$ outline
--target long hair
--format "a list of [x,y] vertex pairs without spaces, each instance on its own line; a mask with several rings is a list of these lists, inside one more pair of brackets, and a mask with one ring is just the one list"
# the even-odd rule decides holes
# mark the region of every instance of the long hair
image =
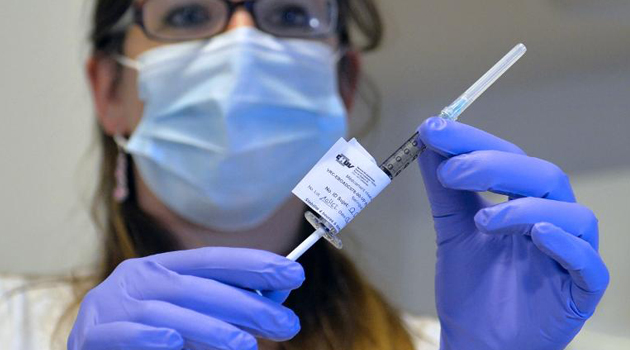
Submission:
[[[328,244],[317,244],[299,260],[305,270],[306,280],[302,287],[292,293],[284,305],[295,311],[301,321],[302,331],[294,338],[281,344],[284,349],[314,349],[329,350],[368,349],[383,350],[387,349],[412,350],[411,340],[395,310],[387,304],[381,295],[362,277],[349,259]],[[101,157],[98,184],[92,203],[92,217],[101,236],[103,248],[100,266],[95,277],[75,285],[81,286],[76,295],[76,300],[66,313],[66,318],[74,313],[86,292],[111,274],[118,264],[127,259],[180,249],[172,235],[141,209],[136,199],[134,182],[130,181],[128,199],[119,204],[111,197],[115,182],[114,175],[118,150],[114,140],[99,127],[98,136],[101,149]],[[365,51],[376,49],[381,42],[383,31],[381,20],[373,0],[338,0],[340,7],[339,37],[342,44]],[[110,29],[129,7],[132,0],[96,0],[90,40],[94,55],[105,57],[122,51],[124,34],[111,34]],[[356,72],[348,58],[344,56],[339,63],[340,90],[356,79]],[[364,44],[359,47],[351,33],[357,33],[363,37]],[[299,235],[305,236],[310,233],[308,225],[305,221]],[[133,180],[133,166],[129,166],[127,179]]]

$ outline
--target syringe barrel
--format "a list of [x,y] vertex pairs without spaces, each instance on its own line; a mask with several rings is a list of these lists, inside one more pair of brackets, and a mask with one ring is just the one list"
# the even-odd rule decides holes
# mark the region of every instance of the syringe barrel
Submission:
[[380,169],[382,170],[392,179],[400,174],[400,172],[406,168],[410,164],[417,159],[424,149],[424,146],[420,146],[417,140],[418,132],[416,132],[413,136],[408,139],[405,143],[380,165]]

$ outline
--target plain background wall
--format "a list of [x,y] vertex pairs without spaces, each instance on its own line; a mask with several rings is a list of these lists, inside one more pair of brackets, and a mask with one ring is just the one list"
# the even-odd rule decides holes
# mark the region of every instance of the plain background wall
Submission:
[[[530,0],[526,1],[398,0],[380,2],[386,18],[387,34],[383,50],[365,57],[364,66],[383,93],[383,117],[375,131],[360,141],[380,160],[406,139],[423,119],[435,113],[457,96],[517,42],[524,42],[530,50],[523,59],[464,114],[461,120],[512,141],[532,155],[547,159],[564,168],[573,180],[578,200],[594,209],[601,221],[601,251],[612,272],[612,284],[595,317],[589,322],[574,349],[628,349],[624,336],[630,337],[630,305],[626,301],[630,286],[629,233],[630,163],[630,2],[623,0]],[[96,253],[97,238],[87,216],[88,197],[95,178],[96,150],[89,148],[95,135],[90,100],[83,77],[83,65],[88,49],[86,38],[89,8],[87,0],[52,1],[46,0],[1,1],[0,39],[4,50],[0,58],[0,171],[0,221],[4,230],[0,244],[0,272],[55,273],[90,264]],[[434,314],[433,273],[435,246],[430,213],[418,170],[407,170],[349,226],[343,240],[371,280],[380,287],[397,306],[417,313]],[[360,105],[353,115],[354,126],[366,120],[366,107]]]

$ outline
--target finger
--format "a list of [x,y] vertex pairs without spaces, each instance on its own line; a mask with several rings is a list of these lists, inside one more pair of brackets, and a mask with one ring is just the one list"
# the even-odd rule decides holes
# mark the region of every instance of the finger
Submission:
[[262,291],[263,296],[277,303],[282,304],[287,300],[291,292],[290,290],[286,290],[282,291]]
[[594,249],[598,250],[598,220],[592,211],[586,207],[577,203],[570,203],[538,198],[527,197],[513,200],[480,210],[474,217],[477,228],[482,232],[490,234],[530,234],[532,227],[539,222],[547,222],[559,227],[565,231],[588,242]]
[[129,311],[130,315],[132,321],[154,327],[172,329],[176,330],[185,340],[185,348],[187,343],[202,344],[212,349],[231,350],[243,350],[256,349],[257,343],[254,337],[246,332],[232,325],[212,317],[162,301],[138,301],[138,306]]
[[253,335],[271,339],[285,339],[292,336],[296,325],[299,325],[299,320],[293,311],[283,306],[278,303],[251,291],[238,288],[213,280],[185,275],[179,275],[154,262],[148,262],[144,270],[146,273],[138,277],[133,283],[139,286],[151,284],[151,279],[155,285],[156,276],[163,276],[162,280],[170,282],[160,284],[158,288],[154,287],[140,288],[129,288],[129,292],[132,297],[142,300],[160,300],[227,322],[249,332]]
[[284,257],[266,251],[241,248],[207,247],[196,249],[164,253],[152,256],[146,259],[154,261],[172,271],[182,274],[212,279],[228,284],[244,288],[256,290],[290,290],[299,287],[304,280],[304,271],[301,265]]
[[[519,148],[512,144],[478,129],[460,123],[448,121],[438,117],[431,117],[421,124],[418,129],[418,141],[428,148],[418,159],[428,197],[432,209],[438,244],[446,242],[464,232],[473,232],[475,227],[471,219],[479,209],[487,205],[483,199],[477,194],[469,191],[461,191],[444,187],[437,177],[437,167],[448,157],[478,150],[496,150],[523,154]],[[461,227],[462,223],[471,227]]]
[[584,241],[566,232],[559,227],[549,223],[537,223],[533,228],[531,233],[534,244],[544,253],[559,263],[571,276],[574,286],[571,290],[571,295],[577,309],[576,312],[582,316],[589,317],[594,311],[609,283],[609,273],[599,254],[588,244]]
[[100,324],[93,327],[87,332],[82,349],[89,350],[124,350],[128,349],[147,350],[181,350],[184,344],[184,341],[180,334],[171,329],[165,328],[158,328],[131,322],[114,322],[112,323]]
[[484,200],[476,193],[456,190],[444,187],[438,179],[437,170],[438,166],[446,159],[432,150],[428,149],[420,155],[418,160],[423,180],[431,207],[435,228],[437,235],[437,243],[441,244],[464,232],[475,232],[475,226],[471,219],[477,211],[485,206]]
[[441,164],[438,169],[438,178],[444,186],[452,189],[482,192],[489,191],[514,197],[538,197],[570,202],[575,202],[575,198],[567,175],[557,166],[544,160],[524,155],[498,151],[476,151],[471,153],[452,157]]
[[430,117],[418,127],[419,139],[429,148],[446,157],[482,150],[494,150],[518,154],[525,154],[520,148],[513,144],[500,138],[481,130],[465,124],[436,117]]

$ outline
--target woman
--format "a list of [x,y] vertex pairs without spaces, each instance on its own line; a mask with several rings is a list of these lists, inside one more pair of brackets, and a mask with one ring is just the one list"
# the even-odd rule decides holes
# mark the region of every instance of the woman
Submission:
[[[346,129],[346,111],[352,109],[360,62],[351,28],[369,39],[365,50],[377,47],[381,36],[380,20],[371,0],[257,0],[244,2],[223,0],[164,0],[128,1],[97,0],[92,34],[93,52],[87,64],[103,149],[100,189],[95,208],[105,234],[103,266],[95,279],[86,281],[86,291],[74,297],[80,308],[66,310],[72,324],[67,349],[413,349],[437,349],[422,322],[404,321],[356,271],[349,260],[325,243],[316,245],[296,263],[283,258],[310,231],[301,218],[305,208],[289,191]],[[597,252],[597,220],[588,209],[576,203],[568,179],[554,164],[526,156],[517,146],[463,124],[431,118],[421,125],[419,140],[428,148],[419,161],[434,217],[438,246],[436,278],[437,308],[441,324],[440,349],[562,349],[576,335],[587,318],[591,316],[608,283],[608,273]],[[2,334],[16,345],[41,325],[36,323]],[[510,196],[510,201],[496,205],[487,204],[476,192],[489,190]],[[45,313],[27,309],[29,317]],[[9,300],[11,311],[18,301]]]

